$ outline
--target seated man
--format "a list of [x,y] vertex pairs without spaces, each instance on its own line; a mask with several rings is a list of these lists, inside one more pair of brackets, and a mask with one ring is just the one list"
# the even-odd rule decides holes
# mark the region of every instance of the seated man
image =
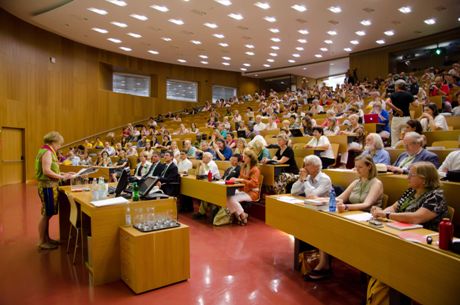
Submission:
[[237,154],[238,155],[233,155],[230,159],[231,166],[225,170],[225,171],[222,177],[223,180],[228,180],[232,178],[238,178],[240,173],[240,167],[239,162],[241,157]]
[[410,165],[417,162],[424,161],[431,162],[437,169],[439,166],[439,159],[437,155],[423,148],[423,139],[421,135],[415,132],[409,132],[405,134],[403,141],[406,151],[399,155],[394,165],[387,166],[387,169],[395,173],[404,174],[408,174]]
[[156,176],[156,177],[160,176],[163,171],[165,166],[160,160],[160,156],[158,152],[154,151],[153,153],[152,151],[151,159],[152,163],[149,170],[148,175],[149,176]]
[[114,146],[113,148],[107,140],[104,144],[104,150],[103,148],[102,152],[106,151],[107,152],[109,156],[114,156],[116,152],[114,148]]
[[218,139],[214,142],[214,146],[213,146],[216,153],[216,159],[219,160],[223,161],[225,160],[229,160],[232,155],[232,150],[228,147],[223,139]]
[[332,182],[328,175],[321,172],[322,166],[322,161],[318,156],[314,155],[309,155],[304,158],[304,166],[300,169],[299,174],[299,178],[292,186],[291,190],[291,194],[296,195],[305,194],[305,198],[313,199],[319,197],[328,197],[330,191],[332,187]]
[[[218,179],[220,179],[220,173],[216,163],[212,160],[212,154],[208,152],[204,152],[206,153],[203,153],[203,158],[199,165],[197,169],[197,175],[207,175],[210,170],[211,173],[213,178]],[[208,204],[206,202],[202,201],[201,200],[199,209],[197,213],[193,214],[193,218],[197,218],[196,219],[205,217],[208,208]],[[217,209],[214,210],[217,212]]]
[[203,154],[204,152],[208,152],[211,153],[212,157],[212,159],[215,159],[215,154],[214,150],[212,150],[209,146],[208,142],[204,140],[200,142],[200,149],[197,149],[196,152],[196,159],[201,160],[202,160]]
[[196,158],[196,149],[195,147],[191,145],[191,141],[189,140],[185,140],[183,150],[186,151],[187,157],[190,158]]
[[262,122],[262,117],[261,115],[257,115],[255,119],[255,123],[253,129],[254,127],[254,131],[258,134],[262,131],[266,129],[266,124]]
[[156,185],[160,187],[166,195],[173,196],[177,196],[178,194],[180,180],[180,176],[178,172],[178,168],[173,161],[173,153],[169,150],[164,153],[164,158],[165,162],[163,170],[159,177],[159,180]]
[[456,150],[448,154],[446,158],[442,164],[439,168],[438,171],[441,177],[444,177],[448,171],[459,170],[460,170],[460,150]]
[[192,169],[193,165],[192,163],[187,157],[186,151],[181,151],[180,153],[179,160],[177,164],[178,170],[180,174],[183,173],[187,174],[189,170]]

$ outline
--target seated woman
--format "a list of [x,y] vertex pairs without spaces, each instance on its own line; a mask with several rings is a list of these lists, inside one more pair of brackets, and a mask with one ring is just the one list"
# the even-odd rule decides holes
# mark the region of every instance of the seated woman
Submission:
[[426,145],[426,138],[423,134],[423,128],[420,122],[416,119],[412,119],[406,122],[406,124],[400,134],[399,140],[394,146],[394,148],[400,148],[404,147],[403,139],[404,139],[405,134],[412,131],[416,132],[422,136],[424,140],[423,147],[427,146]]
[[250,147],[255,153],[259,162],[263,160],[264,159],[268,159],[270,158],[270,154],[267,148],[265,148],[263,143],[260,141],[254,141]]
[[238,138],[236,141],[236,147],[233,152],[233,154],[238,154],[242,155],[247,146],[247,143],[245,138]]
[[226,141],[226,146],[233,150],[236,146],[236,140],[234,138],[232,133],[230,132],[228,132],[226,136],[225,143]]
[[351,124],[345,131],[341,131],[340,134],[342,134],[354,137],[353,141],[348,144],[347,152],[343,153],[341,158],[341,162],[343,166],[347,164],[348,160],[348,156],[350,151],[355,152],[361,152],[364,142],[365,133],[364,128],[359,122],[359,114],[353,114],[349,116],[349,120]]
[[136,146],[133,146],[131,142],[128,142],[126,145],[126,150],[128,158],[130,156],[136,156],[138,155],[137,148]]
[[371,156],[375,164],[380,163],[387,165],[391,164],[389,152],[384,149],[384,147],[382,139],[380,135],[376,133],[369,133],[365,140],[365,149],[362,154],[363,155],[367,155]]
[[324,135],[327,136],[334,136],[338,134],[339,134],[340,130],[339,124],[338,123],[337,118],[333,117],[329,117],[331,118],[328,118],[328,122],[327,126],[324,127]]
[[190,133],[191,131],[191,133],[200,134],[200,132],[196,125],[197,124],[193,122],[191,125]]
[[424,106],[424,111],[420,117],[419,116],[419,120],[422,126],[424,132],[440,130],[447,131],[448,129],[447,121],[443,115],[438,113],[438,110],[436,104],[432,103],[428,103],[430,104]]
[[80,160],[79,165],[84,166],[91,166],[93,162],[92,163],[92,158],[89,156],[87,151],[84,151],[80,157]]
[[102,152],[99,159],[98,158],[97,166],[105,167],[109,167],[112,166],[112,162],[110,157],[107,151],[102,151]]
[[373,217],[380,217],[402,222],[416,224],[422,224],[427,229],[437,231],[439,223],[448,214],[447,204],[444,197],[443,190],[440,189],[440,181],[436,167],[431,162],[416,162],[410,168],[408,176],[409,188],[405,191],[397,202],[383,210],[377,207],[371,210]]
[[189,128],[188,130],[182,122],[179,126],[179,129],[174,132],[173,135],[182,135],[190,133]]
[[[340,212],[351,210],[358,210],[369,211],[372,206],[379,206],[382,204],[383,190],[383,185],[381,181],[376,178],[377,174],[377,170],[375,165],[370,156],[366,155],[367,156],[358,156],[355,160],[355,167],[359,178],[352,182],[342,194],[336,198],[337,202],[337,211]],[[331,276],[331,266],[330,259],[328,254],[320,250],[320,258],[319,263],[310,273],[305,276],[305,280],[318,280]]]
[[377,101],[373,103],[371,114],[377,114],[378,116],[378,122],[384,125],[379,125],[377,126],[377,130],[380,136],[384,139],[388,139],[390,136],[390,131],[389,116],[388,112],[384,109],[383,108],[381,101]]
[[241,206],[241,202],[257,200],[260,192],[259,185],[260,172],[257,166],[257,157],[253,151],[249,149],[246,149],[243,154],[243,164],[240,170],[239,178],[231,178],[230,181],[234,181],[236,183],[243,183],[244,185],[243,190],[237,190],[234,196],[230,197],[227,202],[227,207],[232,214],[234,214],[240,225],[245,225],[247,222],[248,215]]
[[313,127],[313,138],[306,144],[305,148],[321,149],[322,151],[318,153],[322,161],[322,165],[324,169],[331,165],[335,162],[335,157],[333,153],[331,145],[327,137],[323,135],[323,128],[318,126]]
[[130,167],[130,162],[126,155],[126,152],[123,148],[119,153],[119,158],[115,164],[109,171],[111,178],[113,182],[117,182],[118,177],[120,177],[123,169],[127,167]]

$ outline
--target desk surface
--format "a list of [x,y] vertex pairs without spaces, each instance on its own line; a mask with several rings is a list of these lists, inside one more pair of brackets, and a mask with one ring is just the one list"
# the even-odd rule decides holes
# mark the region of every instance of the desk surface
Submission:
[[[266,223],[315,246],[366,273],[373,276],[416,301],[422,304],[457,304],[460,297],[460,290],[458,285],[460,278],[460,256],[453,253],[437,249],[436,246],[411,243],[400,238],[395,234],[400,232],[386,227],[381,229],[371,227],[366,223],[360,223],[343,217],[353,212],[341,214],[317,211],[306,207],[302,204],[285,203],[276,199],[278,195],[266,196]],[[425,229],[412,230],[410,231],[425,235],[433,232]]]

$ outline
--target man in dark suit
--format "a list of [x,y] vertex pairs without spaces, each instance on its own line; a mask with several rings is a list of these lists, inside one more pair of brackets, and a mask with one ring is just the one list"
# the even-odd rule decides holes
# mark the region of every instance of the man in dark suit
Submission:
[[152,165],[151,165],[147,176],[156,176],[156,177],[160,176],[163,171],[165,167],[165,164],[161,163],[159,153],[157,152],[153,152],[151,157],[152,163]]
[[231,166],[225,170],[225,171],[222,177],[223,180],[228,180],[231,178],[238,178],[240,173],[240,166],[239,164],[241,157],[238,153],[237,155],[233,155],[230,159]]
[[157,186],[158,186],[162,189],[164,193],[170,196],[177,196],[178,194],[180,180],[180,176],[177,167],[173,161],[174,157],[172,151],[166,151],[164,154],[164,159],[165,161],[164,168],[159,177],[160,180],[157,182]]
[[397,159],[394,165],[387,166],[387,169],[395,173],[402,174],[408,174],[410,165],[417,162],[424,161],[433,163],[436,168],[440,166],[439,159],[437,155],[424,149],[422,145],[423,145],[423,139],[421,135],[415,132],[409,132],[405,134],[403,141],[406,151],[400,154]]

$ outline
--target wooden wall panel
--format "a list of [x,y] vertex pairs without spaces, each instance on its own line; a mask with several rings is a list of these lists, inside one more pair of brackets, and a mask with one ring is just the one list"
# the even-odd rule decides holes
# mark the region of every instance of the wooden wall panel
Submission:
[[[213,84],[236,87],[239,94],[253,93],[258,87],[258,80],[242,77],[240,73],[175,65],[139,59],[94,48],[74,42],[26,23],[0,9],[0,127],[25,127],[27,179],[33,179],[33,169],[34,157],[45,133],[51,130],[59,130],[68,142],[134,121],[141,120],[154,115],[198,105],[193,103],[166,100],[165,88],[167,79],[171,78],[199,82],[199,104],[211,99],[211,89]],[[156,84],[154,97],[139,97],[111,92],[101,68],[104,64],[109,67],[115,67],[126,72],[151,75]],[[56,64],[50,63],[49,56],[56,57]]]

